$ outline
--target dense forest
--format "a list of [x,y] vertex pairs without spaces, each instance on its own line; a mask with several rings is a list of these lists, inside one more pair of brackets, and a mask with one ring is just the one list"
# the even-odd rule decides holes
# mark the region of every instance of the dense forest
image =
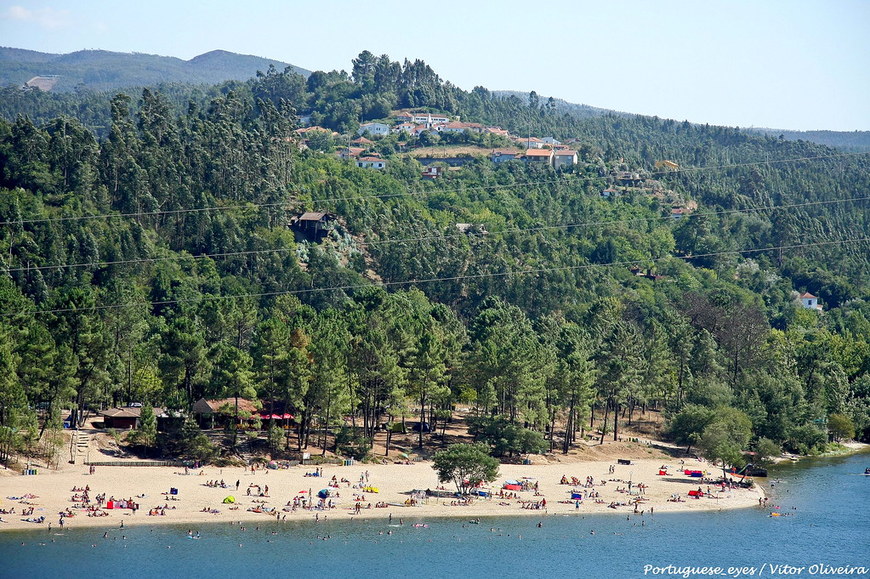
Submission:
[[[206,88],[180,85],[146,88],[135,94],[47,94],[3,88],[0,141],[0,459],[33,449],[67,417],[79,423],[86,412],[136,402],[186,415],[197,399],[242,397],[293,410],[297,445],[363,456],[378,428],[410,418],[438,426],[458,403],[472,408],[471,432],[497,455],[570,449],[580,436],[618,437],[642,412],[663,412],[671,439],[733,463],[743,451],[817,453],[833,440],[870,437],[870,211],[870,158],[863,154],[716,127],[629,115],[576,115],[534,94],[502,97],[479,86],[468,93],[442,80],[422,61],[398,63],[363,51],[349,73],[316,71],[307,77],[271,68],[251,79]],[[463,143],[485,148],[504,144],[494,135],[388,135],[370,146],[390,162],[384,171],[365,169],[334,155],[365,121],[386,119],[397,109],[428,111],[572,143],[580,162],[561,171],[517,161],[495,165],[484,155],[434,180],[421,180],[421,164],[405,153],[414,147]],[[137,432],[141,445],[201,458],[213,457],[214,450],[197,438],[189,420],[173,433]],[[325,212],[337,218],[325,239],[308,240],[290,225],[304,211]],[[296,129],[301,116],[336,133],[301,148]],[[619,186],[620,195],[602,196],[621,170],[638,174],[645,186]],[[803,308],[800,291],[818,295],[824,310]],[[275,451],[284,446],[276,424],[263,424]],[[674,219],[674,199],[692,211]],[[663,158],[679,166],[678,171],[656,169]]]

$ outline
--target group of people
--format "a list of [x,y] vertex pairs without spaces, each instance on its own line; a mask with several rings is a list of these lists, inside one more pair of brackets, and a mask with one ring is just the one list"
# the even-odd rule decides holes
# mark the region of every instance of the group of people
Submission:
[[334,474],[328,484],[328,486],[335,488],[340,488],[339,485],[344,484],[349,487],[350,485],[350,481],[343,477],[339,480],[337,478]]
[[523,501],[521,508],[527,510],[541,510],[546,508],[547,503],[545,498],[538,501]]
[[175,506],[170,507],[167,503],[162,506],[157,506],[149,510],[148,515],[151,516],[165,516],[167,510],[172,510],[176,508]]
[[[584,488],[592,488],[595,484],[594,478],[590,476],[585,477],[583,484],[578,477],[570,477],[570,480],[566,475],[562,475],[561,479],[559,484],[564,485],[581,486]],[[603,480],[601,484],[605,484]]]
[[457,500],[451,501],[450,506],[469,506],[473,503],[473,499],[469,497],[464,497]]
[[259,485],[252,483],[248,487],[246,493],[247,496],[269,497],[269,489],[268,484],[261,488]]

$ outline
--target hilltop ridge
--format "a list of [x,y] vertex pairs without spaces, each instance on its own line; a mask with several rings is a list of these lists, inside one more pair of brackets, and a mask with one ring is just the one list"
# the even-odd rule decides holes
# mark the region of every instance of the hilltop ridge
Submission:
[[35,77],[46,76],[61,77],[51,89],[55,92],[70,92],[75,90],[110,91],[130,87],[154,85],[162,83],[214,84],[232,80],[244,81],[256,75],[256,71],[265,71],[271,66],[283,71],[287,66],[304,77],[311,73],[307,70],[288,63],[251,55],[242,55],[223,50],[214,50],[194,57],[186,61],[176,57],[136,53],[124,53],[101,50],[83,50],[65,54],[53,54],[8,47],[0,47],[0,85],[23,85]]

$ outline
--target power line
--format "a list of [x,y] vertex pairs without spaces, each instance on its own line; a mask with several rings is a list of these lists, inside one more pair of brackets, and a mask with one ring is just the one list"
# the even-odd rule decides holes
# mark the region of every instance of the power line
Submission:
[[[288,207],[288,202],[277,202],[275,203],[255,203],[183,209],[150,211],[131,213],[116,213],[7,221],[0,221],[0,226],[107,219],[165,216],[218,211],[250,210]],[[411,196],[458,193],[464,193],[494,189],[507,189],[524,186],[574,182],[590,182],[598,180],[603,177],[585,177],[580,179],[559,178],[548,180],[536,180],[510,184],[484,185],[467,189],[449,190],[435,189],[423,191],[409,191],[379,195],[364,195],[318,199],[312,199],[309,203],[318,204],[378,199],[383,200]],[[690,167],[649,173],[650,177],[672,176],[686,173],[709,172],[741,167],[758,166],[868,155],[870,152],[843,152],[829,155],[773,160],[757,161],[705,167]]]
[[522,269],[505,272],[490,272],[457,276],[440,277],[387,282],[309,288],[305,289],[219,296],[211,295],[201,295],[196,298],[102,305],[83,308],[64,308],[0,313],[0,317],[10,317],[18,315],[36,315],[82,311],[99,311],[132,307],[152,307],[204,301],[216,301],[253,298],[274,297],[284,295],[299,295],[330,291],[344,291],[374,287],[382,287],[386,288],[407,285],[491,278],[547,273],[559,271],[572,271],[600,267],[624,266],[653,263],[670,259],[688,260],[727,255],[737,255],[851,243],[869,242],[869,237],[818,242],[724,251],[684,256],[676,256],[672,255],[655,258],[620,261],[603,264],[584,264],[580,265]]
[[[181,255],[124,260],[33,266],[25,266],[7,269],[9,273],[51,270],[86,267],[105,267],[119,265],[148,264],[169,261],[176,261],[247,256],[272,253],[285,253],[296,251],[296,247],[285,247],[209,254]],[[606,221],[595,221],[539,226],[524,228],[510,228],[489,233],[493,235],[505,235],[517,233],[535,232],[559,229],[567,230],[577,228],[600,227],[641,222],[668,221],[672,219],[669,215],[656,217],[640,217],[627,219]],[[833,200],[818,201],[751,208],[691,213],[686,218],[708,217],[737,214],[784,210],[804,207],[863,201],[870,200],[870,196]],[[357,245],[366,246],[386,244],[446,240],[468,237],[464,232],[437,236],[433,235],[413,238],[385,239],[369,241],[360,241]]]

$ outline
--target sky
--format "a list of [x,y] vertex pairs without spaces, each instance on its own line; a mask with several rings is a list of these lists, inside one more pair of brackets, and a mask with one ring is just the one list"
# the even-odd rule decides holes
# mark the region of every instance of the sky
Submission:
[[441,0],[437,2],[321,0],[317,2],[293,0],[0,0],[0,45],[59,54],[85,49],[146,53],[187,59],[217,49],[274,59],[310,70],[351,70],[351,60],[364,50],[398,61],[422,59],[444,80],[468,91],[479,85],[492,90],[535,91],[541,96],[620,111],[715,125],[803,130],[870,130],[870,0],[568,0],[561,2],[525,0]]

